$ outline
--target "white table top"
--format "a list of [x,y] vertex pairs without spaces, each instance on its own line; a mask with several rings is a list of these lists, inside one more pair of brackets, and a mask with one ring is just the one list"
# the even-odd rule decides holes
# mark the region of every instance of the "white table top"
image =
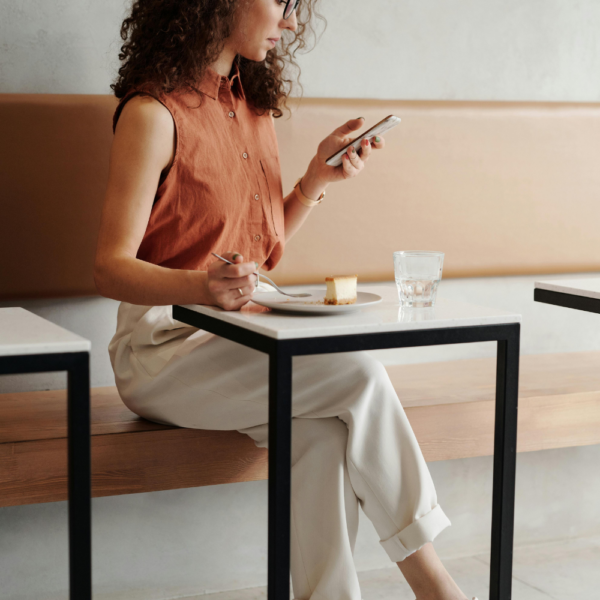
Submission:
[[[333,315],[300,315],[273,311],[250,302],[241,311],[225,311],[216,307],[197,305],[184,305],[189,309],[276,339],[304,338],[364,333],[376,333],[452,327],[520,323],[521,315],[496,309],[448,301],[439,296],[435,307],[423,309],[409,309],[400,307],[395,286],[359,285],[357,290],[379,294],[383,297],[383,302],[365,308],[358,312]],[[286,288],[287,292],[295,288]]]
[[91,351],[91,342],[67,330],[20,307],[0,308],[0,356],[14,356],[21,355],[67,353],[86,351]]
[[569,294],[577,296],[581,296],[600,300],[600,276],[574,279],[559,279],[540,281],[534,283],[536,289],[541,289]]

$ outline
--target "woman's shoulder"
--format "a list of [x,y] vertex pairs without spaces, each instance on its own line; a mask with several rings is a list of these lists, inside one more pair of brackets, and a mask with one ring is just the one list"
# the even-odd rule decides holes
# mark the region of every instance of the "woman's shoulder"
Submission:
[[113,131],[116,131],[117,123],[121,121],[126,121],[129,125],[137,128],[166,130],[172,132],[173,128],[173,117],[171,112],[164,100],[157,97],[146,92],[137,90],[131,92],[121,99],[114,114],[113,121]]
[[144,95],[137,95],[130,98],[124,103],[118,116],[120,117],[115,124],[115,134],[112,147],[119,162],[127,166],[128,172],[135,172],[142,164],[146,168],[157,168],[162,173],[174,163],[176,149],[175,144],[175,129],[173,120],[167,108],[154,98]]

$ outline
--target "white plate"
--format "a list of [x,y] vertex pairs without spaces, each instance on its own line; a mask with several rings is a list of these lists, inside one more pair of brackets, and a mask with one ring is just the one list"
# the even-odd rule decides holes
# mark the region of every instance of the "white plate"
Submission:
[[311,297],[297,298],[293,298],[282,295],[277,292],[257,292],[253,297],[252,301],[262,306],[281,311],[292,312],[318,314],[332,314],[353,312],[361,310],[364,307],[376,304],[382,301],[382,297],[376,294],[358,291],[356,303],[347,305],[325,305],[324,300],[327,289],[300,290],[305,293],[310,293]]

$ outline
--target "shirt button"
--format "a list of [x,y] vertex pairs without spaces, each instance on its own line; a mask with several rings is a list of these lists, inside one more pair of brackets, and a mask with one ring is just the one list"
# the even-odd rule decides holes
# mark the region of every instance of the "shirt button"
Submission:
[[259,241],[261,240],[261,236],[259,235],[255,235],[254,238],[255,241]]
[[259,195],[257,194],[254,196],[255,200],[259,200]]
[[235,115],[236,114],[232,111],[230,112],[229,113],[229,117],[233,118]]
[[243,156],[244,159],[247,159],[248,158],[248,154],[244,152],[242,156]]

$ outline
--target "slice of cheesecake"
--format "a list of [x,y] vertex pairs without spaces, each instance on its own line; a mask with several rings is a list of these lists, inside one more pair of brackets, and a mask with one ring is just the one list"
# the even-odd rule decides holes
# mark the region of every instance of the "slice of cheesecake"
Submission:
[[327,290],[325,300],[325,305],[337,305],[352,304],[356,302],[357,296],[357,278],[356,274],[351,276],[339,276],[327,277],[326,280]]

